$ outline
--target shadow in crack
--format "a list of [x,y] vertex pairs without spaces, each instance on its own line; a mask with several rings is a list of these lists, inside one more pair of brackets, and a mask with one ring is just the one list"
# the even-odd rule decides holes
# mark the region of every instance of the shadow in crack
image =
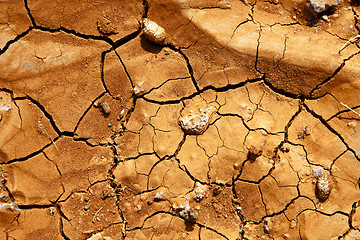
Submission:
[[313,6],[309,4],[305,4],[303,10],[304,18],[309,26],[316,26],[316,24],[318,24],[320,20],[324,19],[328,19],[331,15],[335,14],[336,10],[336,7],[332,6],[328,6],[324,11],[319,12],[315,10]]
[[191,223],[187,221],[184,221],[185,226],[185,230],[189,232],[193,231],[194,229],[194,224]]
[[8,157],[6,153],[1,150],[0,151],[0,163],[3,163],[8,161]]
[[351,0],[350,3],[352,6],[359,6],[360,5],[360,1],[358,0]]
[[140,36],[141,40],[141,47],[146,51],[151,53],[156,54],[160,52],[162,48],[162,46],[153,44],[153,43],[148,40],[142,35]]

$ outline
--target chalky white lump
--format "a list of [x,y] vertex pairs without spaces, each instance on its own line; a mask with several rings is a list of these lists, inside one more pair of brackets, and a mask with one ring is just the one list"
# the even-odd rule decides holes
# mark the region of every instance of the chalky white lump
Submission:
[[154,201],[159,201],[164,200],[163,196],[163,192],[160,192],[156,194],[154,198]]
[[325,201],[329,196],[331,191],[330,186],[330,182],[327,176],[327,175],[321,167],[319,168],[313,169],[313,174],[316,179],[317,179],[316,183],[316,187],[315,191],[317,198],[321,201]]
[[114,240],[110,237],[102,236],[102,235],[101,233],[97,233],[93,235],[89,238],[86,240]]
[[[20,211],[20,210],[16,202],[7,202],[8,195],[6,192],[2,192],[0,195],[0,213],[5,212],[7,212],[12,211],[10,212],[16,211]],[[2,169],[0,169],[0,189],[1,191],[4,187],[5,181],[5,177],[4,177]]]
[[5,180],[2,169],[0,169],[0,191],[4,186]]
[[144,83],[142,82],[138,84],[134,87],[134,88],[133,90],[135,95],[138,96],[140,96],[143,92],[143,85]]
[[313,174],[316,179],[320,178],[323,174],[324,172],[323,168],[321,167],[317,168],[312,169]]
[[146,18],[145,17],[142,21],[142,27],[143,33],[145,38],[154,43],[159,44],[164,44],[166,39],[167,35],[164,29],[156,23]]
[[181,204],[178,206],[175,205],[175,203],[172,207],[173,210],[176,211],[181,211],[185,209],[185,207]]
[[329,7],[334,6],[340,5],[339,4],[343,1],[341,0],[308,0],[308,1],[313,9],[316,13],[320,13],[326,11]]
[[111,110],[109,104],[105,101],[96,101],[94,104],[94,106],[100,108],[101,112],[106,116],[108,116],[110,114]]
[[195,223],[197,219],[197,216],[195,212],[189,205],[189,198],[186,194],[185,196],[186,205],[185,208],[180,213],[179,211],[179,216],[185,220],[186,221],[190,223]]
[[10,104],[2,106],[0,106],[0,110],[3,110],[7,112],[8,111],[12,108]]
[[18,207],[17,203],[13,202],[9,202],[11,203],[0,203],[0,212],[6,212],[10,210],[11,211],[20,211],[20,209]]
[[213,111],[213,107],[208,107],[210,108],[203,109],[199,109],[198,113],[193,112],[195,111],[190,111],[190,114],[186,115],[179,119],[179,123],[183,131],[188,134],[197,135],[201,134],[206,130],[209,125],[209,121],[211,116],[211,114]]
[[197,202],[199,202],[205,197],[206,193],[208,187],[206,185],[202,185],[199,183],[197,183],[197,187],[194,192],[194,197]]
[[323,176],[319,178],[316,184],[317,192],[317,197],[320,199],[318,200],[324,201],[329,197],[330,191],[330,183],[326,176]]

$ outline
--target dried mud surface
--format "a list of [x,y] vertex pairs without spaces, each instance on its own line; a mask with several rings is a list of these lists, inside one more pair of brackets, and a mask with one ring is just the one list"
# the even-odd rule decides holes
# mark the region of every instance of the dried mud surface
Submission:
[[[318,1],[292,0],[256,1],[126,0],[120,1],[0,0],[0,239],[85,239],[94,240],[107,239],[360,239],[360,65],[360,49],[355,40],[343,47],[348,40],[360,34],[358,1],[331,1],[324,13],[311,5]],[[144,35],[141,24],[144,17],[163,27],[165,34],[159,43],[150,42],[160,38]]]

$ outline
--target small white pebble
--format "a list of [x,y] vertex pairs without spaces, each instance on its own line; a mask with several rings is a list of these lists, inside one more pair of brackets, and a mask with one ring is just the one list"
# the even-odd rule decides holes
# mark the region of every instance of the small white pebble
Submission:
[[133,91],[134,89],[134,93],[137,97],[138,96],[143,92],[143,86],[142,88],[143,82],[138,84],[134,87]]
[[12,108],[10,104],[2,106],[0,106],[0,110],[8,111]]
[[142,28],[145,38],[154,43],[159,44],[164,44],[165,40],[167,36],[164,29],[156,23],[146,18],[145,18],[142,20],[143,28]]
[[347,123],[348,128],[349,127],[353,127],[352,128],[356,126],[356,124],[354,122],[351,122]]
[[154,198],[154,200],[158,201],[163,200],[163,192],[159,192],[161,193],[157,193]]

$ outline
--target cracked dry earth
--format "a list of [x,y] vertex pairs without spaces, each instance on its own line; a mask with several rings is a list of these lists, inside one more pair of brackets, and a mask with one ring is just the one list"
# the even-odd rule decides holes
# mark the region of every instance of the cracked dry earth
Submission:
[[[360,33],[359,17],[360,11],[357,1],[338,1],[323,13],[306,14],[314,3],[301,0],[285,1],[151,0],[147,1],[115,0],[84,1],[1,0],[0,8],[0,239],[113,239],[360,239],[360,140],[360,64],[360,49],[356,41],[346,42]],[[144,17],[164,29],[165,42],[158,44],[141,29]]]

